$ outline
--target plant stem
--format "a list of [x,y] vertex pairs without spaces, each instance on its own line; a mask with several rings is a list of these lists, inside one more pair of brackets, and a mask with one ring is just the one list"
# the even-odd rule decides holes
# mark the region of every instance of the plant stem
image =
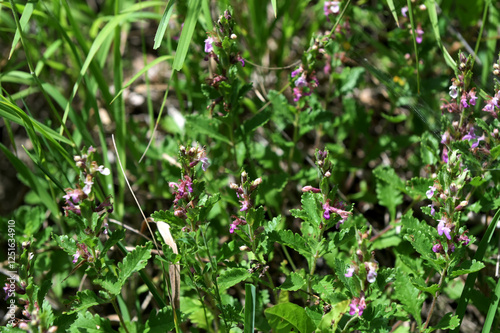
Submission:
[[117,314],[119,318],[120,323],[124,329],[127,333],[130,333],[124,321],[120,311],[116,303],[116,299],[114,297],[111,301],[112,304],[114,309]]
[[439,288],[438,289],[433,297],[433,301],[432,302],[431,307],[427,316],[427,319],[421,331],[424,331],[428,325],[435,307],[436,302],[439,295],[439,289],[441,289],[444,279],[446,275],[446,272],[449,266],[450,261],[446,261],[446,265],[441,273],[441,276],[438,284]]

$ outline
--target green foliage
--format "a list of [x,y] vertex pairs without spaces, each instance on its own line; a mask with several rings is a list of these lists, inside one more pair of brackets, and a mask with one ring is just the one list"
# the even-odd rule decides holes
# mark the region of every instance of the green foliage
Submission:
[[[425,1],[421,3],[388,1],[376,3],[289,1],[90,1],[1,2],[0,43],[5,54],[0,71],[1,154],[0,173],[0,244],[8,250],[0,258],[7,270],[0,282],[6,284],[7,300],[16,302],[19,328],[6,327],[1,331],[136,332],[197,331],[219,332],[335,332],[399,332],[410,326],[423,333],[446,329],[457,333],[468,310],[486,332],[497,325],[499,287],[490,276],[497,245],[492,239],[500,212],[489,218],[500,206],[500,143],[497,99],[500,87],[496,36],[500,18],[497,2]],[[442,304],[458,302],[456,313],[443,314]]]

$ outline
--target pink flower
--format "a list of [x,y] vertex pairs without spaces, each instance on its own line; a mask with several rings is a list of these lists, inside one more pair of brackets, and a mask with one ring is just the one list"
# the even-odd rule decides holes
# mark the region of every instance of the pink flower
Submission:
[[469,93],[469,99],[470,97],[469,101],[470,105],[474,106],[476,105],[476,101],[478,98],[476,95],[475,88],[472,88],[470,92]]
[[424,31],[422,29],[420,24],[419,23],[416,30],[415,30],[417,34],[416,39],[416,41],[418,44],[422,43],[423,39],[423,37]]
[[320,193],[321,191],[320,189],[316,188],[313,187],[308,185],[309,186],[305,186],[302,188],[302,192],[307,192]]
[[327,18],[330,14],[338,14],[340,10],[340,2],[338,1],[325,1],[324,6],[324,14]]
[[366,307],[366,302],[363,294],[362,293],[361,298],[355,297],[351,301],[349,314],[352,315],[357,315],[362,316],[363,312]]
[[207,53],[209,53],[213,51],[213,48],[214,38],[210,36],[205,40],[205,44],[204,51]]
[[426,193],[427,198],[430,199],[433,197],[436,190],[436,187],[434,186],[429,186],[429,189]]
[[350,265],[348,269],[347,269],[345,274],[344,275],[349,278],[352,277],[355,270],[355,268],[351,266]]
[[444,233],[447,239],[450,240],[451,240],[451,236],[450,234],[451,230],[446,220],[445,219],[441,219],[437,227],[438,233],[440,236]]
[[408,9],[407,5],[406,7],[405,5],[403,8],[402,6],[401,13],[404,17],[407,17]]
[[432,251],[436,253],[444,253],[444,250],[441,244],[439,243],[437,244],[436,244],[432,247]]

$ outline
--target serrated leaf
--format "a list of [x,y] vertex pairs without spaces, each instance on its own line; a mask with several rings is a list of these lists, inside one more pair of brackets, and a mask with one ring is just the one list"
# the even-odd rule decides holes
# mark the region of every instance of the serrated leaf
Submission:
[[[285,245],[293,249],[298,252],[302,255],[307,258],[313,254],[310,250],[309,246],[307,246],[305,240],[298,234],[290,230],[281,230],[276,233],[272,232],[271,236],[278,239],[274,239],[280,243],[280,244]],[[277,235],[279,237],[274,237]]]
[[461,264],[460,267],[454,269],[451,273],[451,277],[456,277],[461,275],[468,274],[479,271],[480,270],[486,266],[481,262],[473,259],[472,261],[468,260]]
[[404,181],[396,174],[395,170],[391,168],[388,166],[379,166],[373,170],[373,175],[374,173],[375,177],[381,180],[402,192],[406,191],[406,187]]
[[220,290],[225,290],[245,280],[251,276],[251,273],[247,269],[243,268],[230,268],[225,271],[221,273],[217,280]]
[[280,333],[288,333],[293,330],[303,333],[313,332],[316,327],[303,308],[293,303],[288,302],[286,303],[282,303],[265,310],[265,314],[268,319],[269,325],[273,328],[273,332]]
[[291,273],[291,274],[287,276],[285,281],[283,283],[279,288],[280,289],[290,291],[296,291],[300,289],[305,285],[306,281],[302,276],[294,272]]
[[161,211],[156,211],[150,216],[156,221],[164,221],[170,224],[180,226],[178,227],[183,227],[186,225],[185,221],[178,217],[174,215],[174,213],[170,211],[166,211],[160,210]]
[[429,186],[433,186],[433,180],[427,178],[415,177],[408,181],[406,188],[408,194],[415,198],[416,196],[420,196],[422,197],[426,196],[426,192],[429,190]]
[[433,326],[434,329],[447,330],[453,329],[459,326],[460,324],[460,320],[457,315],[453,315],[452,313],[446,313],[441,319],[437,325]]
[[420,327],[422,323],[421,314],[421,306],[424,300],[423,297],[419,296],[420,291],[411,282],[407,275],[398,270],[396,274],[396,279],[394,283],[394,298],[400,301],[404,309],[414,317]]
[[156,314],[151,313],[149,319],[146,321],[144,333],[168,332],[173,331],[175,326],[174,323],[174,318],[172,309],[166,307],[157,311],[155,310]]
[[391,184],[384,183],[378,180],[376,184],[376,189],[377,197],[379,201],[379,204],[385,207],[389,210],[391,221],[394,221],[396,216],[396,210],[397,206],[403,202],[403,197],[399,189],[394,188]]
[[123,229],[119,229],[115,231],[114,231],[106,241],[100,255],[101,258],[106,255],[107,251],[113,246],[125,237],[125,230]]
[[121,263],[118,264],[119,272],[118,278],[119,282],[123,285],[130,276],[134,273],[144,268],[147,264],[148,259],[151,257],[151,250],[153,246],[152,242],[148,242],[145,246],[138,246],[132,251],[128,253]]
[[75,322],[71,326],[69,332],[72,333],[86,332],[91,333],[96,332],[94,333],[107,332],[116,332],[112,328],[109,319],[102,318],[98,315],[93,315],[89,312],[80,312]]
[[69,314],[81,312],[91,307],[96,305],[108,303],[110,301],[101,298],[95,294],[92,290],[86,290],[81,292],[77,292],[76,297],[74,298],[76,302],[74,304],[71,311],[66,314]]
[[53,235],[53,238],[56,242],[58,246],[62,248],[65,252],[72,256],[76,253],[77,245],[76,247],[76,242],[72,237],[71,239],[68,235],[64,235],[60,236]]
[[[477,187],[481,185],[486,182],[488,180],[480,176],[478,176],[473,178],[472,178],[470,182],[471,185]],[[500,146],[498,146],[494,148],[500,148]]]

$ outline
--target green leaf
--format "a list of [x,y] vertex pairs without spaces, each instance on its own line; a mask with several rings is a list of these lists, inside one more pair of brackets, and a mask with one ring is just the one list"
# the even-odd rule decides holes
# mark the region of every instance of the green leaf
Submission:
[[456,268],[451,272],[450,276],[452,277],[456,277],[462,275],[468,274],[479,271],[480,270],[486,266],[481,262],[474,259],[472,261],[468,260],[461,264],[460,267]]
[[138,246],[132,251],[128,253],[121,263],[117,264],[120,271],[118,277],[118,279],[122,285],[125,284],[126,281],[133,273],[143,269],[147,264],[148,259],[151,257],[151,250],[153,246],[152,242],[148,242],[145,246]]
[[434,34],[437,42],[443,54],[446,63],[455,73],[456,69],[456,63],[443,45],[440,35],[439,29],[438,18],[435,1],[431,0],[426,0],[425,2],[427,10]]
[[244,333],[253,333],[255,328],[255,319],[256,301],[257,303],[256,294],[256,287],[251,284],[245,284],[245,314]]
[[381,165],[374,169],[373,173],[377,179],[379,179],[383,181],[402,192],[406,192],[406,186],[404,181],[396,174],[395,170],[388,166],[383,166]]
[[272,114],[269,110],[265,110],[258,113],[251,118],[245,121],[243,125],[244,133],[247,135],[251,133],[268,122],[271,118]]
[[389,210],[391,221],[394,221],[396,216],[396,210],[397,206],[403,202],[403,197],[400,191],[392,186],[391,184],[388,184],[377,181],[376,186],[376,191],[378,200],[380,205],[385,206]]
[[419,327],[422,325],[422,320],[420,315],[421,311],[421,307],[424,300],[423,296],[419,296],[420,292],[411,282],[408,276],[399,269],[396,274],[396,280],[394,283],[394,298],[400,301],[405,311],[409,313],[414,317],[417,322]]
[[180,227],[184,227],[186,225],[185,221],[180,218],[175,216],[173,212],[169,211],[156,211],[150,216],[156,221],[163,221],[171,225],[176,225]]
[[113,246],[125,237],[125,230],[123,229],[119,229],[113,232],[114,233],[109,232],[110,236],[109,237],[106,241],[100,255],[101,258],[105,256],[106,256],[107,251]]
[[82,292],[78,292],[74,298],[76,304],[73,304],[72,310],[67,313],[69,314],[83,312],[89,308],[96,305],[108,303],[110,301],[101,298],[96,295],[92,290],[86,290]]
[[322,216],[320,212],[320,202],[321,194],[317,193],[318,194],[307,192],[302,195],[301,203],[302,202],[302,210],[291,210],[292,215],[295,217],[300,218],[307,222],[311,223],[314,227],[319,228],[322,221]]
[[220,121],[214,118],[210,119],[205,116],[197,115],[195,116],[191,115],[186,117],[186,125],[191,128],[194,132],[199,134],[206,135],[214,139],[222,141],[230,145],[232,145],[231,141],[226,137],[219,132]]
[[78,317],[75,322],[71,326],[69,333],[76,333],[85,332],[89,333],[110,332],[116,332],[112,328],[109,319],[102,318],[97,314],[93,316],[90,312],[78,312]]
[[300,289],[305,285],[306,281],[302,276],[294,272],[291,273],[291,274],[287,276],[285,281],[283,283],[279,288],[280,289],[290,291],[296,291]]
[[399,27],[398,17],[397,15],[396,8],[395,8],[393,0],[386,0],[389,8],[398,27]]
[[277,17],[277,9],[276,0],[271,0],[273,10],[275,18]]
[[202,0],[189,0],[187,12],[187,16],[183,27],[177,48],[173,64],[173,69],[179,71],[182,69],[192,37],[198,18],[200,12],[202,7],[200,2]]
[[225,290],[245,280],[251,276],[251,273],[247,269],[243,268],[229,268],[221,273],[217,280],[220,290]]
[[174,327],[175,327],[174,322],[174,318],[172,308],[168,307],[163,307],[165,308],[155,311],[157,313],[151,313],[148,320],[146,321],[144,333],[168,332],[173,331]]
[[[22,30],[24,31],[27,24],[33,13],[34,9],[35,6],[38,1],[28,1],[24,7],[24,9],[21,17],[19,21],[19,24]],[[10,53],[8,58],[9,60],[12,56],[16,48],[17,42],[18,44],[20,37],[21,39],[21,32],[17,28],[14,36]]]
[[311,319],[303,308],[293,303],[288,302],[286,303],[282,303],[265,310],[265,314],[271,327],[273,328],[273,332],[280,333],[288,333],[292,330],[304,333],[313,332],[316,327]]
[[67,235],[58,236],[54,235],[52,235],[53,238],[56,242],[58,246],[62,248],[65,252],[72,256],[76,253],[77,246],[76,245],[76,241],[72,238],[71,238]]
[[332,310],[324,315],[318,327],[321,333],[326,333],[335,332],[337,328],[339,322],[343,315],[347,312],[349,308],[350,300],[344,300],[332,306]]
[[446,313],[441,319],[437,325],[433,326],[434,329],[447,330],[457,328],[459,324],[460,326],[460,321],[458,317],[452,313]]
[[275,232],[271,233],[271,238],[283,245],[287,246],[293,249],[298,252],[305,257],[309,258],[312,254],[308,245],[307,247],[305,240],[298,234],[290,230],[281,230],[276,234]]
[[154,44],[153,49],[157,50],[160,46],[165,33],[169,23],[173,10],[173,6],[175,2],[175,0],[169,0],[167,4],[159,24],[154,38]]

